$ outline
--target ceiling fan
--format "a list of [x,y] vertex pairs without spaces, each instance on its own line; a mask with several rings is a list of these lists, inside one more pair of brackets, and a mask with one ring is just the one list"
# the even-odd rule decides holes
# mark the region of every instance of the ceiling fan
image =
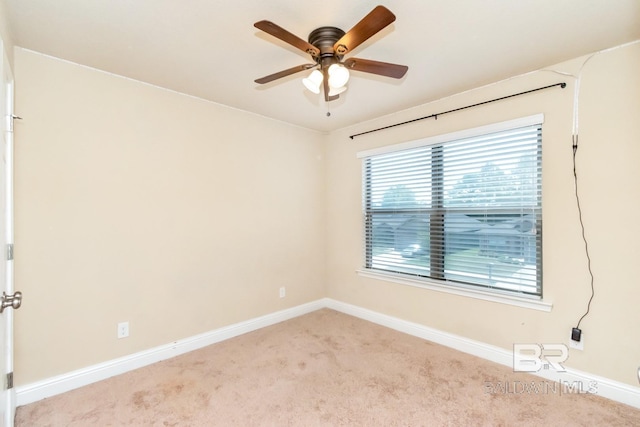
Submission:
[[264,84],[305,70],[316,69],[303,82],[312,92],[319,93],[322,84],[325,100],[330,101],[337,99],[340,93],[346,90],[346,84],[349,77],[348,70],[352,70],[399,79],[403,77],[408,70],[407,66],[358,58],[342,58],[372,36],[396,20],[396,16],[384,6],[377,6],[350,30],[346,33],[341,29],[330,26],[319,27],[310,33],[307,42],[270,21],[264,20],[254,23],[255,27],[277,38],[310,55],[315,63],[296,66],[255,80],[257,84]]

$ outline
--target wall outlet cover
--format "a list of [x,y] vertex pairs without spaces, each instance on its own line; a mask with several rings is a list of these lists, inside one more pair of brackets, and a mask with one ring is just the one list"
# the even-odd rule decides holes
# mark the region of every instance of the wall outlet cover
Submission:
[[129,336],[129,322],[119,322],[117,326],[117,338],[124,338]]
[[584,333],[580,333],[580,341],[577,341],[573,340],[573,333],[572,333],[569,340],[569,347],[573,349],[580,350],[584,350],[584,341],[585,337]]

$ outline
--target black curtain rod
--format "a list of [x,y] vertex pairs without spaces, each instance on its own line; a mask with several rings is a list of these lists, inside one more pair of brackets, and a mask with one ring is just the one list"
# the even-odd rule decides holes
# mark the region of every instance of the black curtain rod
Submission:
[[394,124],[360,133],[349,136],[350,139],[354,139],[355,137],[403,125],[426,119],[433,118],[437,119],[439,116],[482,105],[510,98],[527,94],[534,92],[543,90],[558,86],[562,88],[566,88],[566,83],[562,82],[522,92],[517,93],[470,105],[438,113],[399,123]]

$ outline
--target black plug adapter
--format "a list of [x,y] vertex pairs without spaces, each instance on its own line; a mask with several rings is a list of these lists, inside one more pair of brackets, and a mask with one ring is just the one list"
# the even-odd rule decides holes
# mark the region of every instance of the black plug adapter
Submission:
[[572,329],[571,338],[573,341],[580,342],[581,338],[581,329],[575,327],[573,328]]

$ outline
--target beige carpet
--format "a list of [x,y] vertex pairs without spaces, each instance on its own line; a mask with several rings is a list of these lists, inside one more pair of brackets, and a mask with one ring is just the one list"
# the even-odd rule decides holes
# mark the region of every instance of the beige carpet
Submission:
[[562,426],[583,425],[606,426],[640,426],[640,410],[593,395],[562,392],[555,383],[524,374],[514,374],[511,369],[352,317],[325,309],[223,342],[61,395],[18,408],[16,426],[326,426],[343,425],[366,426]]

